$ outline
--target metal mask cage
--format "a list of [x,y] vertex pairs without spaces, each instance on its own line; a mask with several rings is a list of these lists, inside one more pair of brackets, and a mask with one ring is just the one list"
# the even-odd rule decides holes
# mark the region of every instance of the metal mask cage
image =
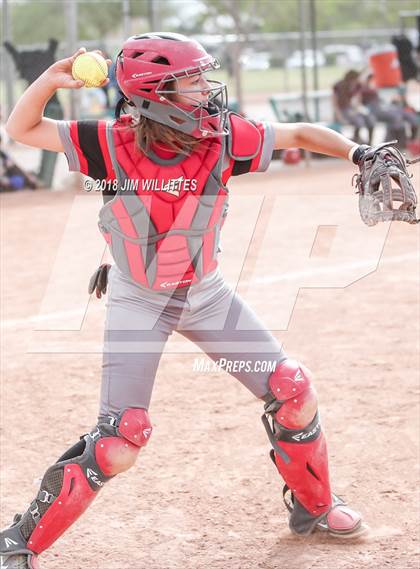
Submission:
[[[195,121],[199,129],[205,137],[210,134],[219,136],[228,134],[228,130],[226,126],[226,121],[228,109],[228,102],[227,87],[222,81],[206,79],[210,87],[206,89],[181,89],[178,87],[179,83],[179,79],[199,75],[207,71],[217,69],[220,67],[217,61],[212,62],[198,67],[184,69],[182,72],[168,74],[161,80],[156,88],[156,94],[163,100],[183,114],[187,119]],[[175,94],[179,94],[191,101],[191,109],[187,109],[187,105],[173,101],[170,96]],[[211,129],[205,123],[212,119],[219,119],[219,127],[217,130]],[[202,93],[207,92],[207,99],[203,101],[192,96],[195,93]],[[164,87],[169,83],[175,82],[177,88],[168,89]]]

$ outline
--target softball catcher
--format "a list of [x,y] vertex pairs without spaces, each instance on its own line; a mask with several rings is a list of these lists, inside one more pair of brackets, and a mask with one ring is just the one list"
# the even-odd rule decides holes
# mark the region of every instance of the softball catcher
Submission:
[[[388,145],[389,160],[377,150],[359,146],[329,129],[304,123],[291,125],[255,122],[227,110],[226,85],[208,80],[204,74],[218,67],[217,61],[194,41],[178,34],[156,33],[128,38],[117,58],[116,74],[121,93],[115,121],[45,121],[42,116],[43,106],[58,88],[80,88],[80,83],[71,78],[70,69],[76,55],[53,64],[22,96],[8,121],[9,134],[20,141],[58,152],[65,152],[71,169],[101,180],[118,181],[118,190],[104,192],[104,204],[99,215],[99,227],[113,255],[114,266],[101,265],[91,278],[89,292],[108,296],[104,346],[101,401],[98,422],[46,470],[38,492],[26,512],[16,515],[12,525],[1,533],[0,544],[2,566],[8,569],[38,569],[38,555],[48,548],[88,507],[108,480],[132,467],[151,437],[152,427],[148,412],[157,367],[168,336],[176,331],[200,346],[212,358],[276,360],[275,372],[230,372],[264,404],[262,419],[272,446],[270,455],[285,484],[284,493],[291,531],[303,537],[318,531],[340,538],[356,537],[364,531],[361,516],[331,492],[326,442],[322,431],[312,374],[303,364],[289,357],[244,301],[225,283],[218,267],[221,231],[228,211],[228,181],[231,176],[267,170],[274,149],[298,147],[353,160],[362,169],[357,181],[361,199],[373,200],[373,207],[361,207],[363,221],[394,219],[414,222],[415,195],[399,155]],[[399,180],[400,190],[393,195],[403,203],[397,216],[391,206],[389,183],[379,193],[377,176],[383,185],[386,177]],[[136,189],[124,193],[128,180],[140,181]],[[222,349],[227,344],[237,346],[234,353]]]

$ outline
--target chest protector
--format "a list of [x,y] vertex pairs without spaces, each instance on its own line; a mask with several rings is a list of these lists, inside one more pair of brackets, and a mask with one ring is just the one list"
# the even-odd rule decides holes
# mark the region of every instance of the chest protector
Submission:
[[[112,166],[120,187],[114,198],[103,206],[99,214],[99,227],[105,238],[116,264],[123,273],[142,286],[160,291],[188,286],[197,282],[217,267],[220,234],[228,209],[228,191],[222,182],[222,172],[226,148],[226,137],[204,140],[189,156],[179,155],[165,160],[152,152],[148,157],[135,147],[134,130],[121,121],[106,126],[106,137]],[[229,119],[237,141],[234,151],[235,160],[250,160],[258,154],[261,144],[261,136],[256,126],[237,115],[231,115]],[[230,144],[227,152],[233,155]]]

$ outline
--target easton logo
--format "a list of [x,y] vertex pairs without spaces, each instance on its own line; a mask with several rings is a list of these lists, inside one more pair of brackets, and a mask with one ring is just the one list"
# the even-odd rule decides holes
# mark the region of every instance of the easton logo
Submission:
[[149,72],[139,73],[135,73],[130,76],[133,78],[137,78],[145,76],[152,74],[152,73],[150,70]]
[[303,431],[292,436],[293,439],[298,442],[305,440],[315,435],[320,428],[320,422],[318,422],[314,428],[310,431],[309,432],[305,432]]
[[5,544],[7,548],[9,548],[13,545],[18,545],[18,543],[12,539],[10,538],[5,538]]
[[299,381],[303,381],[304,379],[302,375],[300,370],[298,370],[294,377],[294,381],[299,382]]
[[143,430],[143,434],[145,438],[147,438],[151,435],[152,429],[153,428],[147,428]]
[[160,287],[165,288],[172,286],[175,286],[181,284],[191,283],[192,281],[192,279],[187,279],[183,280],[170,282],[164,282],[160,284]]
[[9,565],[6,565],[5,562],[5,558],[2,556],[0,556],[0,569],[8,569],[9,567]]
[[101,487],[105,485],[104,484],[98,477],[98,475],[96,472],[89,468],[87,468],[86,474],[88,479],[92,480],[95,484]]

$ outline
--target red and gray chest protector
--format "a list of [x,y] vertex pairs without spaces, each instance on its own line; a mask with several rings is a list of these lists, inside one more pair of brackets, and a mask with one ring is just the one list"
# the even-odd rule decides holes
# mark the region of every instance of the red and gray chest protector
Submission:
[[[231,135],[227,144],[226,137],[203,140],[189,156],[181,154],[165,160],[153,152],[147,156],[136,147],[134,129],[129,127],[126,119],[107,126],[107,141],[112,166],[120,186],[116,196],[102,207],[99,216],[99,227],[107,242],[115,262],[122,272],[141,285],[156,290],[168,290],[188,286],[198,281],[217,267],[220,234],[228,209],[228,190],[222,182],[222,171],[226,167],[229,156],[240,161],[250,160],[259,154],[262,136],[254,125],[238,115],[230,114]],[[232,144],[232,133],[236,142]]]

